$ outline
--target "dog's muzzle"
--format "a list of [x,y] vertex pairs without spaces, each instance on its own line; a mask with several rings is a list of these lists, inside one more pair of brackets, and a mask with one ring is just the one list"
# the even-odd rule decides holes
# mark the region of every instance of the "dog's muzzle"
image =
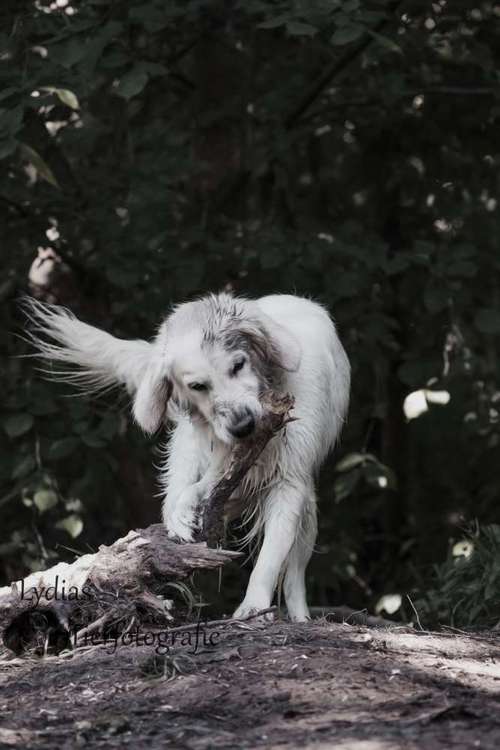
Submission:
[[253,415],[248,409],[243,412],[235,415],[233,424],[229,429],[230,434],[237,439],[242,439],[247,437],[253,433],[255,429],[255,419]]

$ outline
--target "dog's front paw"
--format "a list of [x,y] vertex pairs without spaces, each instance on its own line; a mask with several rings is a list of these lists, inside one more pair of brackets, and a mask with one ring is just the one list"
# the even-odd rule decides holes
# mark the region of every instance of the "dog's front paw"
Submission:
[[191,542],[195,540],[196,536],[200,529],[201,518],[198,512],[199,495],[195,488],[190,487],[185,490],[171,509],[167,505],[164,509],[164,523],[166,527],[169,538],[185,542]]
[[194,516],[185,514],[181,515],[176,514],[168,519],[165,523],[168,537],[173,540],[185,542],[193,542],[197,531],[197,527],[195,521]]

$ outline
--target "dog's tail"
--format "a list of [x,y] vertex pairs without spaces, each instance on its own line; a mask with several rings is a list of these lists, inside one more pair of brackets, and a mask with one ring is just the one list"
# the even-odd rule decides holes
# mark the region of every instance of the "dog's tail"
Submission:
[[124,385],[131,394],[137,390],[146,371],[151,358],[152,345],[142,340],[125,340],[117,338],[99,329],[81,321],[65,308],[40,302],[28,297],[23,300],[22,304],[29,320],[27,337],[37,350],[37,355],[52,362],[58,362],[68,367],[57,370],[52,367],[46,371],[50,377],[71,383],[87,391],[102,391],[118,384]]

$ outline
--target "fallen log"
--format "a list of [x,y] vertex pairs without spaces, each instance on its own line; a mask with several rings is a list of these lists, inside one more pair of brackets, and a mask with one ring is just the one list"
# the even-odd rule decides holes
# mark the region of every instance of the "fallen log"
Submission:
[[83,555],[72,563],[60,563],[45,571],[34,573],[22,580],[0,589],[0,627],[2,627],[4,644],[17,655],[30,650],[39,655],[49,650],[57,652],[71,646],[71,634],[127,628],[132,621],[162,628],[185,619],[186,607],[173,605],[179,591],[189,596],[189,588],[181,583],[195,571],[201,569],[217,569],[241,554],[233,551],[209,549],[204,543],[180,544],[169,539],[163,524],[154,524],[145,529],[132,531],[109,546],[102,545],[96,553]]
[[34,573],[22,580],[0,590],[0,626],[3,630],[3,643],[17,655],[30,650],[38,654],[50,650],[58,652],[71,646],[70,634],[85,636],[97,632],[122,632],[134,623],[156,627],[170,626],[179,621],[179,607],[174,605],[174,591],[183,593],[189,600],[190,589],[179,585],[196,570],[218,568],[241,553],[215,548],[223,537],[225,514],[234,515],[239,500],[232,495],[271,439],[289,422],[294,399],[289,395],[269,392],[262,397],[263,413],[259,426],[251,439],[235,445],[226,471],[201,505],[203,541],[183,545],[169,539],[163,525],[156,524],[142,530],[133,531],[109,546],[101,546],[97,553],[84,555],[72,563],[61,563],[45,571]]

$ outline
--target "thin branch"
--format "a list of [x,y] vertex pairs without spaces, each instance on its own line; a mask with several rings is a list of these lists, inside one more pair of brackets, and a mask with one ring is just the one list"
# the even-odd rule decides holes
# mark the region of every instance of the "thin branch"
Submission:
[[[201,628],[205,629],[217,627],[224,627],[230,625],[238,625],[260,617],[264,617],[268,614],[276,612],[278,608],[275,605],[262,610],[249,614],[241,618],[229,618],[207,621],[198,621],[184,625],[171,628],[167,627],[162,629],[148,629],[148,634],[168,633],[169,634],[188,632]],[[83,646],[78,646],[79,641],[92,633],[98,632],[99,627],[109,621],[109,617],[105,615],[92,623],[87,627],[80,630],[73,637],[73,641],[76,649],[87,648],[87,643]],[[92,638],[92,647],[103,645],[108,645],[109,639],[104,638],[100,639]],[[131,629],[129,625],[124,633]]]
[[[375,42],[374,37],[370,35],[367,31],[361,41],[352,49],[348,51],[338,59],[333,61],[305,95],[289,114],[286,118],[284,125],[287,130],[291,129],[317,98],[319,97],[323,90],[348,69],[352,62],[359,58],[362,53]],[[381,20],[371,31],[378,34],[384,29],[387,24],[387,20]],[[388,11],[394,14],[402,4],[403,0],[397,0]]]
[[415,607],[412,600],[408,594],[407,593],[407,598],[416,617],[416,621],[419,629],[422,631],[424,630],[423,626],[422,626],[418,612]]
[[[397,95],[399,98],[441,94],[455,96],[490,96],[496,94],[497,90],[493,88],[483,87],[472,88],[448,86],[436,87],[400,91]],[[340,109],[346,109],[350,107],[367,106],[379,106],[381,103],[380,97],[368,99],[362,97],[354,99],[341,100],[329,103],[326,107],[314,110],[305,117],[301,118],[300,123],[302,126],[312,121],[316,118],[323,117],[331,111],[337,111]]]
[[203,34],[200,34],[193,39],[189,41],[186,45],[168,57],[166,61],[168,65],[172,65],[176,63],[192,50],[197,44],[203,36]]
[[30,211],[26,209],[23,205],[11,199],[7,196],[0,194],[0,200],[17,211],[21,215],[25,217],[30,216]]
[[312,617],[325,618],[330,621],[372,628],[383,628],[401,631],[411,632],[415,629],[405,623],[393,621],[374,615],[370,615],[366,609],[360,610],[354,610],[346,606],[314,606],[309,608]]
[[85,627],[79,630],[76,634],[75,638],[75,642],[77,642],[83,638],[94,632],[103,626],[109,621],[109,617],[108,613],[106,613]]
[[229,618],[207,621],[199,621],[185,625],[172,628],[168,628],[161,630],[155,630],[149,632],[163,632],[174,633],[187,631],[199,628],[200,627],[207,628],[220,627],[230,625],[239,624],[243,622],[248,622],[249,620],[258,618],[277,611],[277,606],[272,606],[262,610],[249,614],[241,618]]

